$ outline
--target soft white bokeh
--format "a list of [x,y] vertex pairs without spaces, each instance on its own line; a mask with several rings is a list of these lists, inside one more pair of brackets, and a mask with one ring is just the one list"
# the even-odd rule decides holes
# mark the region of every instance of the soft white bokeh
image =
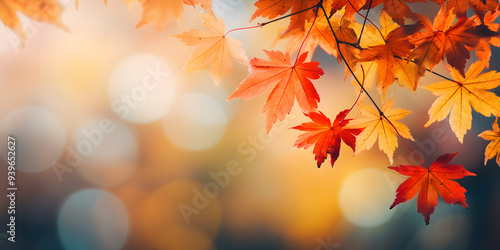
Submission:
[[155,55],[147,54],[139,54],[123,60],[116,66],[112,73],[109,84],[109,100],[113,111],[122,119],[129,122],[142,124],[156,121],[166,114],[170,109],[174,99],[176,87],[174,75],[169,65],[161,58]]

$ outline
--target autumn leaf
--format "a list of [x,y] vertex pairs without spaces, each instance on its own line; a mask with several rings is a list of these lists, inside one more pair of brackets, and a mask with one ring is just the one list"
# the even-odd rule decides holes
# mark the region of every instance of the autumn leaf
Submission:
[[365,62],[375,61],[377,65],[377,87],[384,100],[387,94],[387,88],[393,84],[397,78],[400,85],[408,87],[410,90],[415,91],[418,85],[416,78],[416,68],[414,64],[410,64],[402,58],[407,58],[414,46],[408,40],[408,35],[412,34],[420,28],[420,22],[415,25],[400,26],[394,23],[386,12],[382,11],[380,15],[381,28],[379,32],[372,34],[380,39],[372,38],[373,43],[369,44],[363,44],[368,47],[360,52],[358,61]]
[[[363,117],[355,120],[347,128],[363,128],[364,130],[357,136],[355,156],[356,155],[365,150],[372,148],[378,138],[379,149],[383,151],[388,157],[392,165],[393,159],[393,154],[398,145],[398,137],[395,130],[385,118],[373,107],[358,103],[357,105],[360,112]],[[383,106],[381,110],[390,121],[394,125],[401,136],[410,140],[414,140],[409,131],[409,127],[398,121],[412,112],[401,108],[393,109],[393,101],[391,97],[388,102]]]
[[469,9],[469,7],[482,19],[485,13],[489,11],[493,10],[497,8],[499,3],[498,0],[454,0],[450,1],[444,0],[432,0],[442,6],[446,6],[447,10],[451,11],[455,14],[462,16],[466,16]]
[[346,126],[352,119],[345,119],[350,110],[344,110],[338,114],[333,123],[321,111],[304,114],[312,120],[312,122],[307,122],[291,128],[301,131],[306,131],[306,133],[300,135],[294,144],[295,147],[306,149],[313,145],[314,145],[313,153],[317,162],[317,166],[319,169],[327,157],[330,153],[332,168],[340,153],[341,140],[355,151],[356,137],[363,129],[347,129]]
[[317,18],[310,22],[306,21],[304,32],[297,32],[292,36],[287,44],[287,51],[292,54],[298,51],[303,41],[304,41],[303,50],[309,52],[308,56],[308,60],[312,59],[314,51],[319,46],[327,53],[336,57],[339,64],[342,59],[339,53],[339,47],[345,58],[352,67],[356,64],[357,56],[359,49],[345,43],[337,44],[334,36],[333,35],[328,22],[332,25],[333,30],[340,41],[353,44],[358,41],[357,36],[353,29],[350,26],[352,21],[342,18],[344,11],[340,11],[333,15],[326,18],[323,12],[319,12]]
[[61,22],[61,16],[62,6],[55,0],[46,0],[30,1],[26,0],[22,1],[16,0],[5,0],[0,2],[0,18],[4,24],[19,36],[19,37],[23,45],[26,39],[26,35],[18,17],[17,11],[28,17],[33,19],[34,21],[45,22],[52,24],[66,31],[69,31],[67,27]]
[[[391,31],[398,27],[398,25],[392,22],[384,23],[384,25],[380,29],[375,26],[371,24],[365,24],[363,28],[363,23],[352,23],[350,27],[354,30],[358,38],[362,35],[362,39],[358,40],[361,48],[366,48],[370,46],[381,45],[385,44],[384,38],[381,34],[387,34]],[[360,81],[366,90],[370,89],[377,76],[377,61],[365,61],[357,63],[353,69],[354,74]],[[358,90],[356,91],[358,94],[361,89],[357,81],[353,77],[352,85]],[[380,85],[378,88],[379,92],[382,93],[382,89]],[[360,32],[363,30],[363,33]]]
[[[490,45],[497,46],[495,47],[500,47],[500,37],[496,36],[491,38],[489,41],[485,40],[481,40],[475,47],[476,55],[479,59],[487,61],[486,66],[489,69],[489,62],[491,55],[491,49]],[[500,14],[500,10],[496,9],[496,10],[487,13],[482,20],[476,15],[471,18],[473,20],[479,25],[482,22],[491,30],[497,33],[500,27],[500,24],[494,22]]]
[[423,127],[427,127],[436,121],[441,121],[450,114],[449,122],[452,130],[456,135],[459,140],[462,144],[464,135],[471,129],[472,117],[472,113],[471,106],[476,111],[488,117],[492,114],[497,114],[500,110],[500,98],[494,93],[486,90],[497,88],[500,84],[500,73],[492,71],[482,74],[480,74],[486,65],[486,61],[478,61],[470,66],[464,78],[455,68],[451,68],[451,74],[454,81],[441,81],[424,87],[432,92],[439,97],[432,105],[428,112],[429,116],[429,120]]
[[390,208],[391,209],[399,204],[410,200],[419,193],[417,204],[417,211],[424,216],[426,224],[429,224],[430,216],[434,212],[435,208],[438,204],[438,193],[447,204],[458,204],[468,209],[465,195],[466,189],[451,179],[460,179],[466,176],[475,176],[477,175],[466,170],[463,165],[448,164],[458,153],[452,154],[446,154],[439,157],[433,162],[429,169],[419,166],[407,165],[391,166],[390,169],[394,170],[403,175],[410,177],[399,186],[396,191],[396,198]]
[[302,11],[301,13],[294,15],[290,16],[290,23],[288,27],[282,35],[282,37],[293,34],[298,31],[304,31],[304,26],[306,21],[310,21],[316,16],[317,9],[315,8],[305,11],[307,9],[313,7],[318,4],[319,0],[260,0],[255,3],[257,9],[252,16],[250,20],[251,21],[258,17],[262,17],[272,19],[285,14],[291,9],[291,13],[296,13]]
[[226,35],[224,19],[220,18],[218,21],[215,16],[211,14],[203,13],[201,15],[202,20],[204,20],[203,25],[206,30],[194,29],[178,34],[172,35],[189,46],[197,46],[197,48],[191,53],[183,67],[184,70],[198,69],[210,63],[210,75],[217,86],[222,80],[230,75],[232,68],[231,58],[235,59],[238,62],[246,65],[248,63],[248,59],[245,55],[245,51],[240,48],[241,43],[235,39]]
[[261,94],[271,85],[276,84],[268,98],[262,110],[266,115],[267,124],[266,129],[268,134],[276,120],[283,121],[286,115],[290,113],[296,99],[303,112],[308,113],[315,111],[320,98],[315,88],[310,79],[317,79],[325,73],[319,66],[319,62],[305,62],[308,52],[301,54],[293,64],[289,53],[284,53],[280,51],[271,51],[263,50],[270,60],[255,58],[250,61],[250,74],[239,84],[237,88],[227,99],[228,100],[238,97],[245,99],[250,99]]
[[484,164],[485,166],[488,160],[493,158],[493,157],[497,156],[496,161],[498,166],[499,165],[500,167],[500,129],[498,123],[498,116],[497,116],[492,126],[493,130],[488,130],[483,132],[478,136],[486,140],[491,141],[487,146],[485,150],[485,157]]
[[[484,16],[486,12],[492,11],[498,8],[499,4],[499,0],[468,0],[470,8],[477,14],[481,20]],[[462,14],[465,15],[467,14],[466,11]],[[450,4],[451,1],[447,3]]]
[[426,16],[419,15],[420,19],[424,25],[422,30],[416,33],[412,37],[411,42],[417,46],[410,55],[408,60],[412,60],[418,65],[418,78],[424,75],[426,69],[432,70],[435,65],[446,58],[448,64],[456,69],[463,75],[465,67],[466,60],[470,58],[470,51],[477,46],[480,41],[484,40],[488,41],[490,38],[499,34],[492,31],[486,25],[478,24],[473,20],[465,17],[460,17],[454,25],[455,15],[450,11],[445,11],[444,6],[436,16],[432,25]]
[[152,21],[156,28],[156,29],[161,30],[167,23],[171,19],[177,19],[178,21],[182,19],[183,9],[183,4],[190,6],[194,6],[199,4],[204,9],[210,14],[214,14],[211,8],[212,4],[212,0],[139,0],[143,8],[142,15],[141,19],[135,28],[138,29],[147,24],[151,23]]
[[[333,0],[335,1],[331,1],[331,5],[327,7],[331,10],[331,13],[334,13],[343,9],[345,9],[345,11],[344,18],[353,21],[355,20],[354,16],[357,12],[357,10],[367,9],[370,0]],[[372,5],[373,8],[376,5]]]
[[405,23],[405,18],[410,18],[414,16],[414,14],[411,10],[406,3],[427,2],[424,0],[398,0],[396,1],[392,0],[383,0],[384,7],[383,8],[387,13],[394,21],[400,25],[404,25]]
[[[360,81],[362,86],[367,90],[371,89],[372,86],[375,81],[377,73],[377,64],[374,60],[369,62],[361,62],[357,64],[353,70],[354,76]],[[359,94],[362,90],[360,86],[354,77],[353,78],[351,84],[356,89],[356,93]],[[383,89],[379,89],[380,92]]]

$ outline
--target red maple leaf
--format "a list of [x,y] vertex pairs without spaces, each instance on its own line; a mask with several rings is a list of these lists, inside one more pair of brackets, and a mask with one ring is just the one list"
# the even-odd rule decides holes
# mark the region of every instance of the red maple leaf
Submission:
[[434,211],[438,203],[438,193],[447,204],[458,204],[468,209],[465,194],[467,190],[451,179],[460,179],[466,176],[475,176],[477,175],[466,170],[463,165],[448,164],[459,152],[451,154],[444,154],[437,158],[428,169],[421,166],[405,165],[394,166],[388,167],[399,173],[411,177],[406,180],[398,187],[395,200],[390,209],[415,197],[420,190],[417,202],[417,211],[424,216],[426,224],[429,224],[430,216]]
[[355,146],[356,136],[360,134],[363,129],[346,129],[345,127],[351,119],[345,119],[350,110],[344,110],[338,114],[333,123],[321,111],[304,114],[314,122],[307,122],[291,128],[302,131],[306,131],[306,133],[300,135],[294,145],[298,148],[302,148],[306,149],[315,144],[314,149],[315,159],[319,168],[326,159],[328,154],[330,154],[332,167],[339,156],[341,143],[341,140],[355,151]]

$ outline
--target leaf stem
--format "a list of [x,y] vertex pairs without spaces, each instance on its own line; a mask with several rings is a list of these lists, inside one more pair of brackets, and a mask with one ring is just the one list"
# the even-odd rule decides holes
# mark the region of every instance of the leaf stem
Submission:
[[438,76],[450,81],[457,83],[460,83],[450,78],[436,72],[432,71],[428,69],[425,70],[427,71]]
[[[361,96],[363,92],[363,90],[362,90],[360,91],[359,92],[359,93],[355,101],[346,114],[342,120],[341,123],[345,120],[347,116],[353,109],[356,105],[360,99]],[[364,69],[363,71],[363,76],[364,74]],[[363,78],[364,79],[364,75]],[[364,84],[364,80],[363,81]]]
[[423,164],[426,169],[428,169],[429,168],[425,162],[418,153],[415,152],[409,145],[405,139],[404,139],[395,126],[384,114],[383,117],[394,129],[398,136],[404,143],[409,150],[415,155],[416,155]]
[[[366,94],[379,112],[380,114],[384,114],[383,113],[371,96],[364,87],[354,73],[352,69],[345,59],[344,55],[343,54],[339,48],[338,52],[345,64],[348,69],[355,80],[361,88]],[[334,31],[333,27],[329,19],[327,19],[328,24],[338,46],[339,39],[338,38]],[[323,6],[319,7],[321,8],[325,16],[327,16],[326,10],[325,10]]]
[[[444,79],[452,82],[458,83],[460,83],[456,81],[439,73],[429,70],[431,69],[427,69],[425,70]],[[408,61],[408,59],[406,58],[404,58],[394,55],[394,57],[399,59]],[[410,62],[415,63],[415,62],[410,60]],[[443,63],[444,65],[444,62]]]
[[[297,52],[296,61],[295,59],[296,63],[301,53],[301,50],[306,42],[315,23],[317,19],[317,14],[316,14],[311,25],[311,26],[308,31]],[[317,8],[319,8],[318,6]]]
[[226,32],[224,35],[225,37],[228,33],[241,30],[246,30],[248,29],[259,28],[263,26],[259,24],[260,25],[245,27],[232,29]]

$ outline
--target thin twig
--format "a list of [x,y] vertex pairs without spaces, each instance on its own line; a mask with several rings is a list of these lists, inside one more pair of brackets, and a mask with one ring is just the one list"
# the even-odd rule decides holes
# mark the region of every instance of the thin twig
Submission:
[[[354,73],[352,69],[348,63],[347,62],[344,56],[339,47],[339,51],[338,49],[339,54],[344,62],[346,66],[355,80],[361,88],[366,94],[374,105],[381,115],[383,115],[383,113],[371,96],[364,87]],[[339,39],[338,38],[333,29],[333,28],[329,19],[327,19],[327,21],[331,30],[331,31],[334,36],[336,43],[337,41],[337,47],[338,45]],[[325,16],[327,15],[326,11],[322,5],[321,5],[320,9],[321,8]]]
[[[381,117],[387,121],[393,128],[399,137],[410,150],[411,152],[417,156],[426,168],[428,168],[424,160],[410,147],[406,141],[399,132],[395,126],[386,116],[383,112],[378,106],[371,96],[366,90],[354,73],[352,69],[345,59],[345,58],[340,49],[339,47],[339,54],[343,60],[346,66],[358,84],[368,97],[378,111]],[[331,30],[332,34],[333,34],[338,46],[338,42],[339,40],[334,31],[329,19],[327,19],[327,21]],[[325,16],[327,15],[326,11],[322,5],[321,4],[321,8]]]

